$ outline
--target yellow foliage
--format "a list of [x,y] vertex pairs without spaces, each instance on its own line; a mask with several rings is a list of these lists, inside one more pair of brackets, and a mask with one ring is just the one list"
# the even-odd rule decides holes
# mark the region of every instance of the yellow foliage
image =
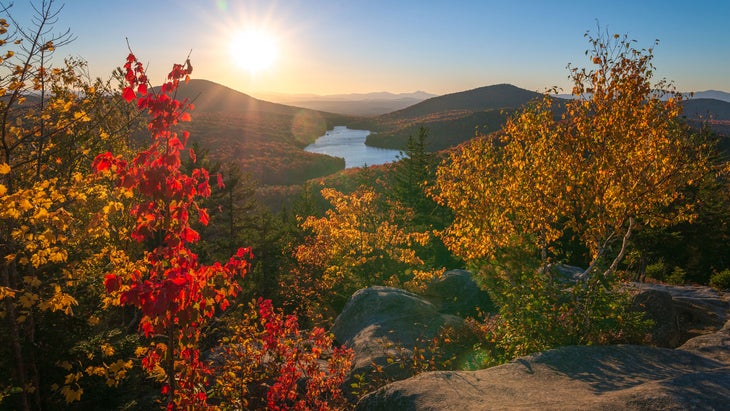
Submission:
[[15,295],[16,291],[11,288],[3,286],[0,286],[0,301],[1,301],[7,297],[13,298]]
[[501,250],[512,249],[533,250],[541,254],[543,265],[561,258],[559,242],[568,235],[574,235],[589,249],[592,267],[614,244],[620,261],[628,237],[638,221],[650,225],[662,225],[692,219],[691,204],[677,207],[671,212],[666,211],[680,199],[680,189],[699,180],[708,170],[706,147],[696,142],[693,133],[680,122],[682,94],[672,92],[669,99],[662,99],[654,91],[672,89],[668,83],[651,84],[651,51],[635,51],[629,42],[603,43],[604,39],[592,39],[594,49],[590,59],[597,67],[591,71],[571,69],[576,98],[567,102],[561,118],[553,108],[556,100],[548,94],[527,106],[508,121],[499,135],[477,138],[453,153],[437,173],[436,199],[454,211],[456,221],[442,234],[449,249],[468,260],[486,262],[498,258]]
[[61,394],[63,395],[64,399],[67,404],[80,400],[83,393],[83,389],[79,385],[74,383],[73,385],[64,385],[61,389]]
[[415,251],[415,246],[424,245],[431,239],[432,232],[407,231],[408,223],[414,213],[397,203],[384,199],[371,188],[362,187],[350,194],[344,194],[334,189],[326,188],[322,190],[322,196],[334,206],[321,218],[310,216],[301,223],[301,227],[314,233],[308,241],[297,248],[295,255],[301,267],[309,273],[294,278],[298,292],[325,300],[333,295],[348,295],[359,288],[371,285],[408,286],[413,289],[418,288],[440,271],[427,267]]
[[67,315],[73,315],[72,306],[79,305],[75,298],[68,294],[63,292],[60,286],[56,284],[54,287],[54,294],[49,298],[40,303],[39,308],[44,311],[50,310],[51,312],[60,311]]
[[105,342],[101,345],[102,356],[111,356],[115,353],[114,349],[109,343]]

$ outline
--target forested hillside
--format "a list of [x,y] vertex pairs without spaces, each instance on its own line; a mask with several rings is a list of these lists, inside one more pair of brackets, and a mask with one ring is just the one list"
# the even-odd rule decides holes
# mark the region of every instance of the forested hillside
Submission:
[[234,162],[244,173],[248,173],[262,185],[278,185],[301,184],[309,179],[333,173],[344,168],[344,160],[301,150],[333,126],[345,123],[348,118],[332,114],[262,101],[210,81],[193,79],[181,87],[177,98],[188,99],[194,104],[196,117],[189,127],[193,141],[208,149],[211,159],[221,162]]
[[540,94],[506,84],[500,84],[431,98],[407,108],[376,117],[372,121],[375,133],[368,136],[367,144],[379,147],[399,149],[405,146],[409,135],[415,134],[420,126],[427,126],[430,131],[430,138],[428,142],[428,149],[434,151],[454,146],[472,138],[478,133],[486,134],[499,130],[510,114],[528,102],[540,96]]

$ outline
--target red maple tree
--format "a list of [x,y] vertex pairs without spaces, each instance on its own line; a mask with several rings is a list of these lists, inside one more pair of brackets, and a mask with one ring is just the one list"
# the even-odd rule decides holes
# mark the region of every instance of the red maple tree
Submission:
[[[208,172],[203,168],[194,169],[189,175],[182,172],[180,154],[185,148],[189,135],[186,130],[179,134],[173,128],[181,122],[190,121],[189,111],[194,107],[188,100],[176,100],[175,93],[181,81],[187,81],[193,69],[188,59],[184,64],[175,64],[166,81],[157,91],[148,88],[148,80],[143,66],[131,52],[124,65],[126,85],[121,96],[129,102],[133,102],[150,116],[148,127],[151,137],[150,145],[129,162],[108,152],[98,156],[92,165],[97,172],[113,172],[118,185],[137,194],[138,202],[129,210],[136,223],[130,237],[146,246],[143,269],[106,274],[104,283],[108,292],[119,297],[119,304],[137,307],[141,312],[140,330],[150,342],[141,364],[150,371],[160,367],[165,371],[165,383],[161,392],[166,395],[168,409],[207,408],[206,384],[211,370],[201,361],[198,346],[201,326],[215,314],[216,309],[225,310],[239,290],[237,279],[246,274],[251,253],[250,248],[242,248],[225,264],[201,265],[196,254],[188,246],[198,241],[200,236],[191,226],[191,218],[196,217],[200,223],[207,224],[209,219],[207,211],[199,206],[198,199],[208,197],[211,191]],[[190,149],[190,156],[194,161],[195,153]]]

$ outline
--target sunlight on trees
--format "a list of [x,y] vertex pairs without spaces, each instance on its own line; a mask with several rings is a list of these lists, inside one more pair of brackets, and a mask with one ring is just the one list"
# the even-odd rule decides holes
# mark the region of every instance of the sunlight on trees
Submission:
[[3,257],[0,284],[2,328],[3,363],[10,372],[1,384],[8,384],[15,395],[17,407],[22,410],[39,409],[50,391],[57,390],[68,400],[77,398],[83,391],[68,374],[65,379],[70,384],[63,384],[63,367],[56,368],[42,358],[57,356],[74,345],[90,331],[87,327],[76,336],[68,336],[68,329],[78,322],[73,316],[87,313],[89,309],[84,300],[100,283],[93,278],[94,270],[104,264],[100,251],[113,242],[104,213],[96,213],[97,207],[120,207],[104,184],[96,183],[88,174],[91,159],[101,150],[113,148],[123,151],[135,118],[113,97],[114,91],[109,82],[87,80],[85,61],[69,58],[59,66],[52,65],[54,50],[73,40],[68,32],[51,35],[51,29],[57,18],[58,10],[52,1],[43,3],[36,11],[34,27],[18,27],[6,7],[3,11],[9,18],[0,20],[0,155],[0,249]]
[[[225,310],[240,289],[236,278],[247,273],[250,249],[240,248],[225,265],[216,262],[208,267],[199,264],[197,256],[187,245],[199,241],[199,234],[190,227],[190,217],[195,216],[204,226],[209,220],[207,211],[199,206],[197,200],[210,196],[209,174],[204,168],[194,168],[189,175],[182,172],[180,154],[187,144],[188,132],[177,133],[171,129],[180,122],[189,121],[191,103],[173,98],[180,81],[187,81],[192,70],[190,63],[175,64],[158,94],[146,92],[148,80],[143,65],[130,53],[125,64],[127,86],[121,95],[129,102],[135,101],[139,109],[149,114],[150,145],[130,163],[107,152],[96,157],[93,166],[97,173],[117,175],[119,186],[139,195],[129,212],[137,222],[129,236],[146,246],[143,269],[108,273],[104,281],[105,287],[119,305],[130,305],[141,310],[140,330],[149,341],[149,346],[141,353],[143,367],[164,382],[162,393],[166,395],[168,409],[202,407],[207,403],[206,380],[211,371],[201,359],[198,343],[201,336],[200,328],[219,310]],[[191,151],[190,156],[195,161],[195,153]]]
[[[469,264],[500,310],[468,322],[480,339],[475,355],[487,366],[559,345],[643,342],[647,321],[629,307],[629,299],[620,284],[628,251],[644,252],[630,241],[657,242],[677,225],[699,221],[696,235],[712,242],[704,231],[727,219],[727,185],[727,163],[721,171],[706,133],[692,131],[682,119],[682,97],[667,80],[653,81],[652,49],[637,49],[626,36],[588,35],[590,69],[569,67],[574,99],[562,102],[547,94],[516,113],[498,134],[478,137],[452,151],[435,172],[435,155],[425,152],[427,128],[410,138],[399,163],[342,176],[337,183],[351,191],[323,188],[319,199],[307,185],[300,204],[276,217],[256,200],[258,186],[233,164],[222,164],[219,176],[204,147],[187,149],[190,102],[177,100],[174,93],[193,71],[189,61],[176,65],[160,89],[151,87],[144,67],[132,53],[109,81],[89,80],[85,61],[75,58],[54,62],[54,51],[73,39],[68,31],[52,34],[59,10],[51,0],[39,4],[32,28],[21,28],[4,7],[0,21],[0,367],[0,407],[19,410],[166,407],[170,409],[351,409],[342,389],[352,364],[353,350],[338,345],[325,329],[353,293],[364,286],[387,285],[419,292],[445,269]],[[683,281],[685,270],[656,262],[650,270]],[[730,270],[705,275],[712,285],[725,287]],[[412,367],[426,369],[424,356],[415,351]],[[566,264],[581,265],[582,273],[566,273]],[[239,242],[256,247],[257,261]],[[152,138],[139,148],[140,134]],[[214,181],[221,189],[211,198]],[[290,310],[276,309],[273,300]],[[319,203],[330,203],[321,213]]]
[[[580,337],[575,342],[587,343],[602,341],[590,328],[598,326],[603,315],[616,320],[604,333],[621,326],[623,313],[616,312],[617,303],[597,295],[613,288],[617,280],[615,273],[625,253],[631,234],[640,226],[659,226],[693,219],[692,203],[682,201],[681,190],[701,180],[709,171],[708,148],[681,120],[681,96],[666,81],[652,82],[652,49],[638,51],[627,38],[600,34],[596,37],[588,36],[592,49],[587,53],[594,67],[590,70],[570,68],[575,100],[566,101],[562,116],[558,114],[558,101],[547,95],[528,106],[509,120],[498,136],[477,138],[451,156],[450,161],[438,170],[436,198],[455,212],[455,222],[443,233],[447,245],[486,275],[496,299],[503,304],[502,316],[513,327],[519,327],[522,341],[533,341],[539,337],[523,333],[560,315],[567,288],[571,288],[571,316],[584,317],[569,332]],[[586,249],[585,270],[576,283],[562,279],[555,266],[568,259],[566,243],[577,242]],[[524,301],[544,300],[550,309],[533,311],[532,326],[522,318],[507,318],[526,307]],[[603,300],[603,307],[581,306],[582,302]],[[583,301],[577,298],[579,288],[586,288]],[[516,355],[527,350],[512,347]]]
[[[325,301],[335,304],[335,309],[340,308],[354,291],[370,285],[385,285],[418,289],[434,276],[438,276],[443,270],[428,266],[416,253],[414,248],[418,245],[423,246],[429,242],[431,235],[430,231],[409,231],[410,221],[413,217],[413,211],[382,197],[371,188],[362,186],[350,194],[344,194],[333,189],[326,188],[322,190],[323,197],[333,205],[321,219],[310,215],[300,223],[305,230],[311,230],[312,235],[305,243],[297,248],[295,256],[303,271],[294,280],[304,294],[320,301],[315,305],[320,305]],[[325,311],[334,307],[319,307]]]

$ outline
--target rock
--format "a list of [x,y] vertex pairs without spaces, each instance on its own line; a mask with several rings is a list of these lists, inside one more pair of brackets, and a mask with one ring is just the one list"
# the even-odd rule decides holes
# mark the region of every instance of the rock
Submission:
[[551,267],[551,271],[555,276],[557,280],[561,282],[575,283],[582,280],[585,269],[579,267],[563,264],[558,264]]
[[374,286],[357,291],[349,300],[335,322],[331,330],[337,342],[353,348],[355,353],[351,375],[368,375],[374,369],[374,365],[383,367],[383,374],[376,377],[391,380],[396,380],[413,376],[413,371],[407,367],[402,367],[395,359],[406,357],[412,357],[414,346],[423,347],[426,342],[437,336],[442,327],[447,326],[464,329],[464,320],[452,315],[439,313],[434,305],[413,293],[390,287]]
[[507,364],[479,371],[444,371],[424,373],[408,379],[389,384],[363,397],[357,405],[357,410],[456,410],[460,411],[500,409],[581,410],[591,409],[612,410],[657,410],[726,409],[730,395],[730,368],[727,364],[687,351],[662,348],[624,345],[620,346],[569,346],[518,359]]
[[654,324],[651,331],[651,343],[657,346],[669,348],[675,348],[681,344],[682,333],[679,328],[677,318],[677,314],[674,307],[674,302],[671,295],[667,292],[653,289],[649,289],[640,292],[632,298],[632,309],[639,311],[643,311],[648,319],[652,320]]
[[713,333],[703,335],[692,338],[679,347],[679,349],[696,353],[730,365],[730,320],[724,324],[723,328]]
[[[705,286],[682,286],[662,284],[640,283],[629,283],[629,288],[637,292],[637,298],[646,300],[656,304],[648,307],[649,317],[655,321],[655,330],[662,337],[654,344],[674,348],[694,337],[714,332],[723,326],[730,318],[730,295]],[[666,307],[666,297],[659,297],[659,293],[665,293],[672,297],[672,308]],[[647,296],[641,297],[645,292]],[[667,311],[662,313],[661,309]]]
[[494,311],[494,307],[488,294],[477,285],[469,271],[459,269],[446,271],[442,276],[431,281],[426,287],[423,296],[434,305],[439,312],[464,317],[470,316],[475,317],[479,311],[484,312],[489,312]]

